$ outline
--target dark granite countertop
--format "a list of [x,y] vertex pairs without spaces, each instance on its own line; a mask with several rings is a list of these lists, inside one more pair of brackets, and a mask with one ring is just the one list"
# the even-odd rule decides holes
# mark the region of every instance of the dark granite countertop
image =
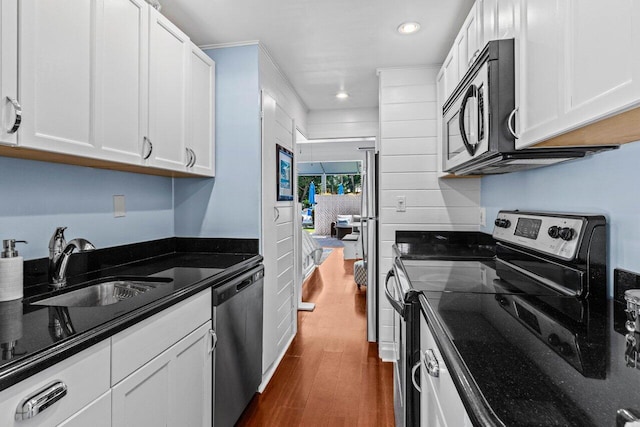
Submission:
[[[42,271],[47,261],[40,260],[25,262],[25,299],[0,303],[0,344],[3,350],[0,362],[0,391],[145,319],[205,289],[220,284],[242,272],[259,265],[263,258],[257,254],[257,242],[229,239],[179,239],[173,238],[95,251],[91,253],[74,255],[70,263],[75,266],[74,274],[69,278],[67,287],[60,291],[51,292],[49,286],[41,280],[46,277]],[[43,298],[79,288],[88,281],[97,281],[111,277],[164,277],[166,282],[154,283],[155,287],[135,297],[110,305],[95,307],[67,307],[36,305],[30,304]],[[58,328],[50,327],[52,320],[57,320]],[[10,342],[15,342],[15,347],[9,348]]]
[[[470,292],[454,285],[434,292],[422,283],[420,299],[422,311],[469,415],[475,426],[615,426],[617,411],[624,408],[640,415],[640,334],[625,330],[625,305],[618,301],[590,301],[556,295],[527,295],[489,286],[485,291],[473,281],[468,282],[476,285]],[[405,258],[400,249],[396,253],[410,264],[419,259],[430,261],[437,259],[452,260],[445,249],[443,259],[426,246],[420,248],[427,251],[422,258],[415,244]],[[616,269],[616,295],[621,295],[625,286],[637,287],[640,278]],[[630,336],[636,344],[629,348]],[[483,267],[491,267],[491,263],[482,262]],[[468,261],[459,257],[456,261]]]

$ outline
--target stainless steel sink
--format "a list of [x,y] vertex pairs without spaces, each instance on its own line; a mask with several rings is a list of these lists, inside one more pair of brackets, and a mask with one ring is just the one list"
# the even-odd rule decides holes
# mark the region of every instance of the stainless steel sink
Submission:
[[127,299],[133,298],[150,290],[155,288],[160,284],[172,281],[172,279],[166,278],[145,278],[133,279],[113,278],[106,281],[97,283],[75,290],[33,302],[33,305],[61,306],[68,307],[91,307],[111,305]]

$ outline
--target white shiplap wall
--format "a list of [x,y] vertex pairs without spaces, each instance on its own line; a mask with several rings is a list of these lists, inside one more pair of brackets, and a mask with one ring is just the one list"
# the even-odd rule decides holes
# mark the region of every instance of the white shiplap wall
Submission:
[[378,108],[359,108],[357,109],[313,110],[308,113],[306,139],[344,138],[351,137],[372,137],[377,136],[378,130]]
[[[379,285],[379,345],[380,357],[385,360],[391,360],[392,320],[392,310],[385,297],[383,286],[385,276],[392,264],[392,248],[397,230],[479,230],[480,179],[438,179],[437,144],[438,109],[436,95],[436,82],[437,68],[426,68],[385,69],[379,70],[380,96],[380,132],[379,147],[380,159],[379,182]],[[406,196],[406,212],[396,212],[396,201],[399,196]]]

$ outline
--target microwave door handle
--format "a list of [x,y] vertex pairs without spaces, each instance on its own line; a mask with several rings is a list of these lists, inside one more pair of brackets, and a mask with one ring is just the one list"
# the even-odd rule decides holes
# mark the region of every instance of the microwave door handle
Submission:
[[467,136],[464,120],[464,116],[467,105],[469,99],[477,96],[477,88],[475,85],[471,85],[468,89],[463,98],[459,112],[459,126],[461,134],[462,139],[468,153],[472,156],[474,155],[476,150],[477,144],[471,144]]

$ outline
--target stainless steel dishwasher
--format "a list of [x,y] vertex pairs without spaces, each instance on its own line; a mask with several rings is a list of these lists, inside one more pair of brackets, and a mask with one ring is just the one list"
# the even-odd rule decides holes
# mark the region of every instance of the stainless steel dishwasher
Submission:
[[263,298],[264,266],[260,265],[213,289],[213,307],[212,316],[215,334],[217,339],[213,360],[213,418],[215,427],[226,427],[234,425],[256,392],[262,379],[262,360]]

